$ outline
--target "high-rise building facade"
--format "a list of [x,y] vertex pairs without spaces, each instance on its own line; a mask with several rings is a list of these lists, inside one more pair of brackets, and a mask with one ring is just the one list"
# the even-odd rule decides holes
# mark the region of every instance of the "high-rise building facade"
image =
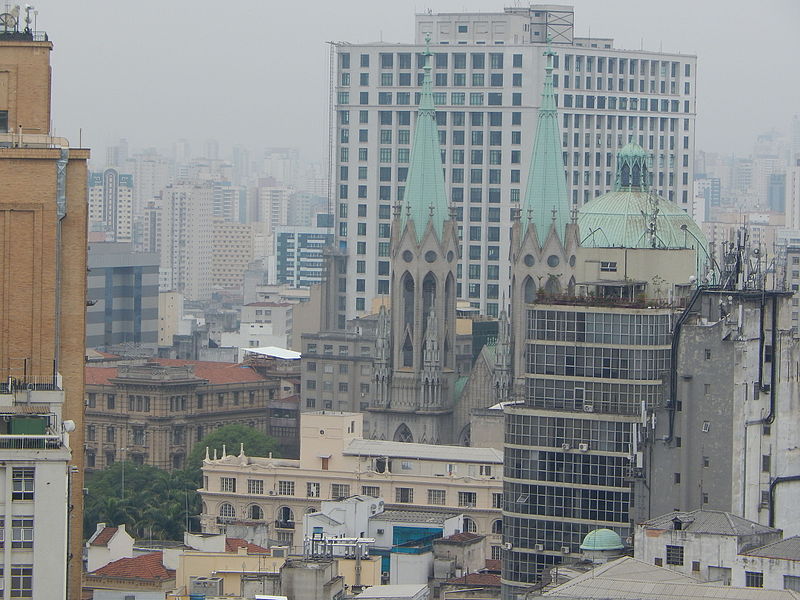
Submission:
[[109,168],[102,172],[94,172],[90,174],[89,185],[89,231],[106,233],[103,241],[112,242],[132,242],[134,184],[132,175],[123,173],[114,168]]
[[86,348],[101,348],[111,352],[112,347],[124,344],[130,347],[148,347],[154,350],[158,343],[159,256],[154,253],[135,252],[131,243],[90,243],[88,257],[89,273],[87,279],[87,311]]
[[147,209],[151,217],[148,227],[156,237],[155,243],[150,243],[149,251],[160,251],[161,264],[160,285],[162,291],[180,291],[190,300],[206,300],[210,298],[212,287],[212,246],[213,232],[212,209],[213,187],[207,184],[182,182],[165,187],[156,205],[160,208]]
[[[274,248],[275,266],[273,270],[276,284],[286,284],[296,287],[307,287],[320,283],[324,280],[325,266],[324,248],[332,242],[332,235],[329,227],[277,226],[274,233]],[[326,217],[330,215],[318,215],[318,217]],[[327,219],[322,219],[324,225]]]
[[[416,44],[337,44],[332,83],[334,87],[331,121],[333,181],[331,202],[336,212],[336,246],[346,257],[347,290],[360,290],[343,297],[342,322],[370,308],[372,298],[389,294],[389,242],[392,207],[403,199],[409,166],[411,134],[422,75],[422,41],[427,32],[433,37],[433,91],[446,180],[464,250],[457,269],[457,294],[487,314],[497,316],[501,303],[493,290],[509,290],[507,262],[512,209],[518,208],[524,189],[543,80],[545,40],[549,36],[559,55],[554,62],[553,81],[562,127],[562,142],[568,194],[574,208],[613,188],[615,152],[632,140],[652,154],[653,187],[663,197],[690,211],[692,195],[695,107],[696,56],[613,48],[613,40],[577,38],[572,33],[572,9],[534,6],[499,13],[419,14],[416,18]],[[358,260],[368,262],[364,272],[357,271]]]
[[[71,438],[72,448],[68,508],[62,481],[51,490],[70,520],[69,553],[65,553],[55,530],[34,541],[34,551],[52,551],[52,561],[67,562],[67,598],[81,598],[81,554],[83,466],[83,372],[85,316],[88,150],[70,147],[68,140],[51,136],[51,78],[50,53],[53,46],[44,33],[11,28],[7,25],[0,33],[0,61],[4,65],[0,78],[0,166],[4,192],[0,197],[0,290],[0,380],[22,389],[57,391],[63,392],[63,417],[76,423]],[[6,553],[14,554],[10,529],[18,515],[32,515],[37,506],[30,507],[16,506],[4,516]],[[31,576],[36,587],[37,571],[50,568],[46,564],[19,553],[19,564],[27,569],[20,577]],[[58,592],[34,589],[18,597],[63,597],[63,584]],[[13,466],[32,468],[36,479],[38,467],[34,451]],[[15,597],[14,582],[6,578],[5,593]],[[47,493],[45,479],[39,479],[37,492]],[[57,436],[61,433],[57,420],[50,421]],[[5,489],[11,498],[10,478]],[[56,577],[55,571],[44,573]]]

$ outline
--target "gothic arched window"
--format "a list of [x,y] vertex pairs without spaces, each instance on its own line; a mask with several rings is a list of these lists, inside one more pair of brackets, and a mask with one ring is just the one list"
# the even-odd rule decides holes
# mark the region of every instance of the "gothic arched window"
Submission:
[[394,435],[394,441],[408,443],[413,443],[413,435],[407,425],[401,424],[397,429]]

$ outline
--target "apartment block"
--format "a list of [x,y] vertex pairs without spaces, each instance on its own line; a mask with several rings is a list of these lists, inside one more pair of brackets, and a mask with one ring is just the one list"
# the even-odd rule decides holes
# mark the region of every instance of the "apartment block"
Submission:
[[183,293],[187,300],[201,301],[210,299],[212,288],[212,248],[213,232],[212,209],[213,187],[208,184],[182,182],[165,187],[155,205],[148,208],[149,218],[147,228],[151,233],[147,250],[160,252],[161,261],[160,272],[160,290],[165,291],[177,291]]
[[131,242],[133,229],[133,208],[134,186],[133,176],[125,173],[120,173],[117,169],[109,168],[102,172],[92,172],[89,177],[89,227],[91,232],[105,234],[104,241],[113,242]]
[[69,466],[72,454],[69,443],[69,432],[75,428],[75,422],[63,422],[62,415],[65,394],[60,378],[47,384],[7,380],[0,386],[0,414],[2,418],[0,429],[0,478],[3,482],[4,491],[0,504],[0,531],[5,541],[0,580],[9,597],[30,598],[66,598],[69,488],[74,478]]
[[336,245],[346,258],[347,290],[363,290],[341,296],[340,322],[369,310],[373,298],[389,294],[388,260],[392,207],[402,200],[409,166],[411,136],[423,73],[425,35],[432,36],[434,96],[445,176],[464,251],[458,265],[458,297],[468,300],[485,314],[498,316],[500,299],[493,290],[507,290],[510,283],[506,266],[512,209],[519,208],[527,177],[545,69],[545,39],[550,36],[555,52],[553,82],[562,125],[562,146],[569,199],[575,208],[613,188],[615,152],[632,140],[652,154],[653,188],[663,197],[691,211],[694,143],[696,56],[615,48],[611,39],[576,39],[572,32],[573,8],[534,5],[529,8],[511,8],[502,13],[417,14],[415,43],[335,44],[335,71],[331,74],[334,102],[331,113],[335,171],[332,185],[336,215]]
[[253,226],[235,221],[225,221],[215,217],[212,233],[211,264],[211,285],[214,290],[241,290],[243,286],[244,274],[254,257]]

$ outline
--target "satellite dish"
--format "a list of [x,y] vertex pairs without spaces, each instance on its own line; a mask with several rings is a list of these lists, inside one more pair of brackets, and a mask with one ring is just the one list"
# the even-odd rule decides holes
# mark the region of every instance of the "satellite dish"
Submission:
[[65,420],[63,423],[63,428],[65,432],[70,433],[76,430],[76,423],[72,420]]

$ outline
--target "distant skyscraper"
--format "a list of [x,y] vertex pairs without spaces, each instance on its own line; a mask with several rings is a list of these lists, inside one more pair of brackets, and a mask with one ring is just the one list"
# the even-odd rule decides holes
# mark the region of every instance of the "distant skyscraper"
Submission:
[[121,173],[116,168],[109,168],[102,172],[94,172],[90,174],[89,187],[89,227],[92,232],[103,232],[107,235],[104,241],[115,242],[131,242],[132,238],[134,183],[133,175]]
[[[201,301],[210,299],[212,288],[212,277],[211,270],[213,229],[212,214],[213,186],[180,182],[164,189],[157,204],[160,208],[150,210],[154,213],[151,225],[157,238],[152,246],[160,249],[160,291],[177,291],[183,293],[187,300]],[[159,223],[153,228],[153,222]],[[155,216],[160,212],[160,218]]]
[[[51,43],[44,32],[14,29],[13,14],[6,14],[5,28],[0,29],[0,116],[1,132],[0,163],[4,191],[0,196],[0,290],[0,377],[4,406],[2,454],[5,496],[0,505],[0,517],[5,527],[5,557],[1,562],[4,595],[26,598],[81,598],[83,485],[84,345],[86,285],[87,173],[88,149],[71,148],[65,138],[51,137]],[[76,425],[70,436],[71,468],[67,468],[61,416]],[[30,445],[23,439],[14,439],[13,434],[34,434]]]
[[[543,76],[545,40],[549,34],[560,53],[554,64],[553,81],[560,116],[568,198],[574,208],[613,188],[614,153],[632,139],[653,155],[653,187],[665,198],[690,211],[694,145],[696,56],[673,53],[615,49],[610,38],[574,38],[572,7],[533,6],[492,13],[417,14],[415,44],[336,44],[331,139],[333,164],[332,199],[337,220],[336,246],[346,257],[347,292],[343,313],[348,319],[370,308],[374,297],[388,294],[389,233],[393,206],[402,201],[409,167],[411,133],[422,74],[421,44],[426,31],[434,37],[433,84],[444,169],[464,250],[457,275],[457,294],[487,314],[498,315],[501,300],[489,295],[510,288],[507,262],[512,209],[519,208],[524,193]],[[355,266],[366,260],[366,271],[360,273]]]

